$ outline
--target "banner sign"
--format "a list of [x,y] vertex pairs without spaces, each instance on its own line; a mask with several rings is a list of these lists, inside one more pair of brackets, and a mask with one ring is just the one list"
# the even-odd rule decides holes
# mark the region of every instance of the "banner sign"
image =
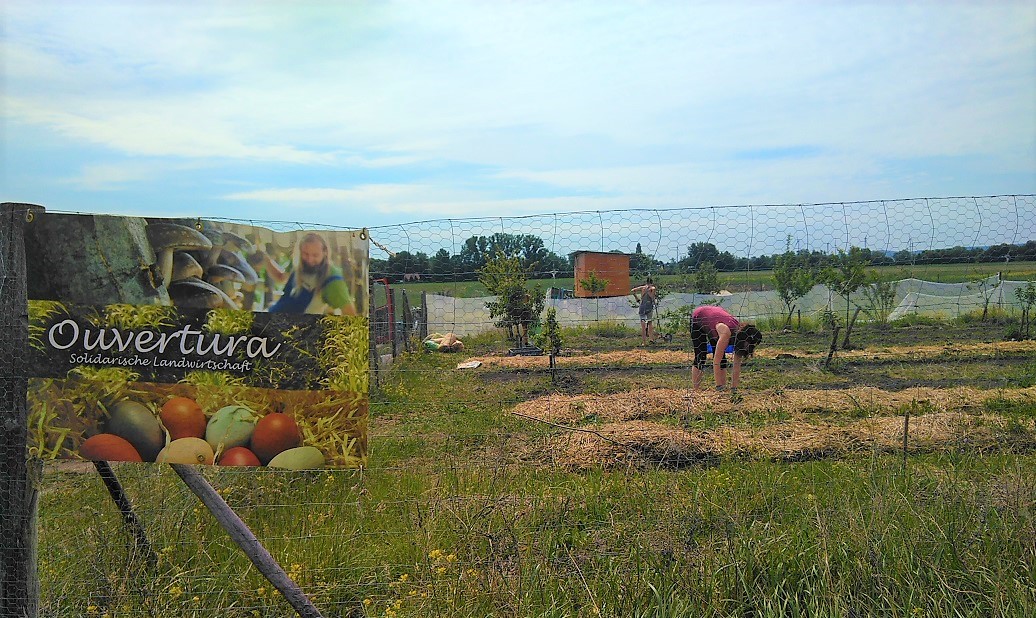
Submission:
[[297,469],[363,466],[367,455],[369,326],[367,313],[368,245],[365,231],[279,231],[222,221],[46,214],[37,217],[25,230],[32,373],[29,388],[30,454],[46,459],[71,458],[103,460],[257,466]]

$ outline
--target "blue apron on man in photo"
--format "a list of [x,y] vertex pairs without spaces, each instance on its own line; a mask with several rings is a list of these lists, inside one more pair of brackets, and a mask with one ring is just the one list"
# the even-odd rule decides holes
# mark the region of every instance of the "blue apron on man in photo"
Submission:
[[[276,303],[269,308],[269,312],[305,313],[313,299],[315,290],[304,288],[300,289],[297,294],[292,294],[295,286],[295,273],[291,272],[282,294]],[[322,290],[329,284],[335,281],[339,281],[344,280],[341,275],[334,273],[324,279],[318,289]]]

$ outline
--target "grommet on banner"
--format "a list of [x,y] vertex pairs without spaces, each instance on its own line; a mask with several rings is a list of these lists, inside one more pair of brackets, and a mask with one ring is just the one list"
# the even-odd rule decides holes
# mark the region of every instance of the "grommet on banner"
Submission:
[[360,231],[359,236],[361,240],[367,240],[368,237],[366,228],[364,228]]
[[34,213],[30,210],[26,210],[25,213],[24,218],[25,222],[29,223],[33,222],[33,221],[35,217]]
[[195,226],[198,231],[202,231],[203,229],[203,225],[201,220],[200,217],[196,220],[196,222]]

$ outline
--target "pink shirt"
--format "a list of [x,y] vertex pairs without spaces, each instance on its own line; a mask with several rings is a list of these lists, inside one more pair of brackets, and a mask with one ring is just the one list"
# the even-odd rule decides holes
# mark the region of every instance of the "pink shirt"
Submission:
[[731,314],[721,307],[712,305],[703,305],[696,308],[692,313],[692,320],[696,321],[708,330],[711,339],[718,339],[719,335],[716,327],[720,323],[726,324],[732,333],[736,332],[739,327],[739,321]]

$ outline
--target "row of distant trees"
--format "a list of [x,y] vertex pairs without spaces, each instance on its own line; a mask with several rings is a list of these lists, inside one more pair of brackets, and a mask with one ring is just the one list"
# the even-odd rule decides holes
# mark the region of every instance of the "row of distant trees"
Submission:
[[[420,276],[421,280],[436,281],[478,280],[480,271],[497,255],[516,258],[521,267],[532,278],[573,277],[574,265],[571,256],[561,256],[547,249],[543,240],[536,235],[497,233],[490,236],[474,235],[466,240],[458,253],[452,254],[443,247],[432,255],[422,252],[399,251],[385,259],[371,259],[370,272],[376,278],[387,278],[392,282],[401,281],[407,274]],[[794,255],[797,262],[817,270],[837,263],[839,253],[787,249],[781,253],[740,258],[727,251],[719,251],[713,243],[697,242],[690,245],[685,256],[665,262],[643,252],[639,242],[630,257],[631,275],[636,278],[648,275],[694,274],[705,264],[719,271],[772,270],[782,256]],[[985,262],[1036,261],[1036,241],[1030,240],[1023,244],[1001,244],[980,248],[956,247],[915,251],[901,251],[894,253],[854,247],[854,260],[871,266],[890,265],[920,265]]]

